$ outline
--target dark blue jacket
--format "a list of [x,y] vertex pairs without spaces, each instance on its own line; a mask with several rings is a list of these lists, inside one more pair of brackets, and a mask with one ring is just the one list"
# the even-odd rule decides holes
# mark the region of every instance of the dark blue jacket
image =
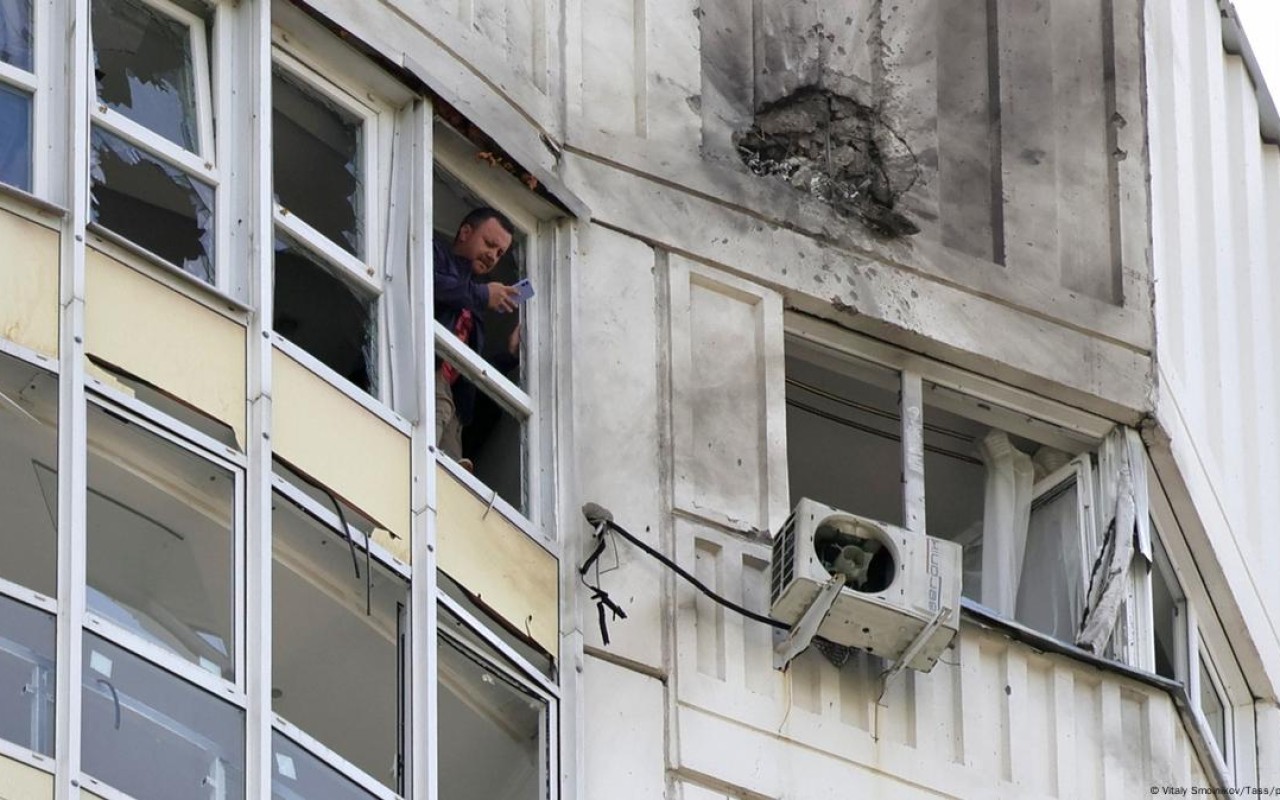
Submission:
[[[470,309],[473,320],[468,344],[475,352],[485,357],[500,371],[505,373],[518,363],[518,359],[504,350],[492,360],[485,356],[485,318],[488,302],[487,284],[477,280],[470,262],[452,253],[452,244],[444,238],[435,238],[433,246],[434,278],[434,317],[453,334],[459,317],[464,309]],[[453,394],[459,420],[464,426],[470,424],[474,416],[475,386],[465,378],[459,378],[453,386]],[[441,360],[436,358],[436,368],[440,368]]]

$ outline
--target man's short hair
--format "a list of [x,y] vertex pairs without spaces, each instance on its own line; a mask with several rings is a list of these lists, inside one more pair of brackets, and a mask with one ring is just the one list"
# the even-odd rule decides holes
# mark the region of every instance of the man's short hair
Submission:
[[515,235],[514,227],[509,218],[492,207],[485,206],[474,209],[467,214],[459,225],[459,230],[464,226],[470,226],[473,230],[477,228],[487,220],[494,219],[508,234]]

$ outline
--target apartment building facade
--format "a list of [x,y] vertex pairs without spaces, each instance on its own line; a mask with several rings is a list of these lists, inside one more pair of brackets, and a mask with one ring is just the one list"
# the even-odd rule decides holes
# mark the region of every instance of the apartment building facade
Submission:
[[[800,798],[860,791],[895,797],[1128,797],[1160,787],[1280,786],[1276,547],[1266,530],[1280,500],[1280,356],[1273,344],[1280,254],[1280,121],[1226,0],[947,3],[929,0],[714,4],[695,0],[0,0],[0,507],[0,798]],[[778,669],[771,627],[714,601],[712,593],[762,617],[770,612],[774,539],[801,497],[960,547],[958,635],[929,671],[899,670],[883,654],[820,644]],[[505,373],[433,319],[432,251],[477,206],[495,207],[513,221],[513,245],[493,276],[535,287],[518,313],[486,318],[487,341],[520,357]],[[461,462],[436,449],[434,376],[445,362],[478,390]],[[582,519],[589,502],[671,564]]]

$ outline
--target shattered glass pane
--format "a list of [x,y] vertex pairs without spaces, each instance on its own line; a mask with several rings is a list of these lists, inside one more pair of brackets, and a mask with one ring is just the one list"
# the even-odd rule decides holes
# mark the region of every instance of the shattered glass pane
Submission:
[[92,22],[98,98],[103,104],[190,151],[198,151],[198,143],[194,72],[190,32],[186,26],[135,0],[93,0]]
[[373,394],[376,390],[377,338],[376,333],[377,299],[370,293],[360,291],[292,241],[277,238],[275,251],[274,330],[310,354],[362,390]]
[[31,121],[32,99],[28,94],[0,85],[0,182],[31,192],[31,164],[32,160]]
[[32,4],[31,0],[0,0],[0,61],[28,71],[33,70],[33,59]]
[[363,177],[362,172],[363,132],[361,119],[277,72],[273,78],[273,170],[275,198],[285,208],[339,246],[358,257],[363,257]]
[[93,220],[207,283],[214,284],[214,188],[118,137],[95,127],[91,134],[91,214]]

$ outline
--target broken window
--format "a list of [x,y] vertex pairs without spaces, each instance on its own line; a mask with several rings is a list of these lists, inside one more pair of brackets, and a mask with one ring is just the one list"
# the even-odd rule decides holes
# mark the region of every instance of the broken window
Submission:
[[316,232],[358,258],[363,257],[364,169],[363,136],[364,119],[341,106],[334,99],[303,85],[301,81],[278,68],[273,75],[273,183],[276,202],[289,213],[298,217]]
[[372,394],[376,393],[377,335],[377,296],[366,289],[358,287],[289,239],[281,237],[276,240],[274,267],[274,328],[277,333],[300,347],[336,373],[362,390]]
[[441,632],[438,641],[439,706],[438,713],[439,749],[439,797],[443,800],[464,800],[475,797],[502,798],[509,800],[543,800],[549,796],[551,773],[549,740],[553,717],[550,699],[537,690],[502,658],[492,647],[479,643],[476,637],[456,638],[452,631],[465,624],[443,607],[439,614]]
[[238,474],[231,469],[148,430],[147,426],[90,404],[87,512],[87,610],[115,628],[171,653],[213,675],[234,681],[236,657],[234,615]]
[[161,159],[113,134],[94,128],[91,134],[92,219],[157,256],[208,283],[214,282],[214,188]]
[[[903,518],[901,419],[898,407],[899,378],[894,371],[797,340],[788,340],[786,358],[787,451],[792,505],[804,496],[845,511],[900,526]],[[833,468],[832,458],[838,459],[839,469]]]
[[32,590],[50,598],[56,597],[57,554],[57,518],[56,485],[46,494],[39,472],[57,464],[57,415],[58,387],[56,375],[8,355],[0,354],[0,510],[0,585],[6,582]]
[[32,0],[0,0],[0,61],[30,72],[33,68],[33,15]]
[[[274,217],[276,228],[273,329],[282,337],[362,391],[380,399],[392,400],[385,364],[389,361],[382,288],[392,271],[383,264],[407,253],[404,241],[374,245],[372,220],[385,210],[370,208],[370,175],[378,174],[375,164],[390,161],[390,153],[378,153],[392,127],[392,112],[372,100],[372,93],[361,93],[368,103],[287,54],[278,51],[272,80]],[[407,281],[393,287],[407,292]]]
[[[402,792],[406,734],[404,727],[408,582],[365,550],[364,542],[356,531],[344,536],[336,514],[322,520],[279,492],[273,501],[272,642],[272,709],[293,727],[284,732],[297,740],[311,740],[332,751],[367,776],[395,792]],[[290,785],[276,769],[276,789],[284,797]]]
[[85,787],[93,791],[98,781],[137,800],[171,800],[175,798],[212,798],[238,800],[244,797],[245,712],[177,676],[100,637],[86,632],[83,643],[81,764],[84,773],[92,778]]
[[104,105],[189,151],[199,151],[195,92],[196,85],[192,30],[172,16],[176,9],[167,14],[141,0],[93,0],[92,33],[95,44],[95,74],[98,101]]
[[52,757],[54,744],[55,662],[56,622],[53,614],[0,594],[0,738],[37,753]]
[[9,87],[0,82],[0,182],[28,191],[32,190],[32,96],[28,93]]
[[214,188],[217,182],[214,167],[211,96],[204,19],[166,0],[92,0],[92,29],[96,102],[92,110],[91,155],[91,220],[140,246],[153,255],[214,286],[218,286],[214,248]]

